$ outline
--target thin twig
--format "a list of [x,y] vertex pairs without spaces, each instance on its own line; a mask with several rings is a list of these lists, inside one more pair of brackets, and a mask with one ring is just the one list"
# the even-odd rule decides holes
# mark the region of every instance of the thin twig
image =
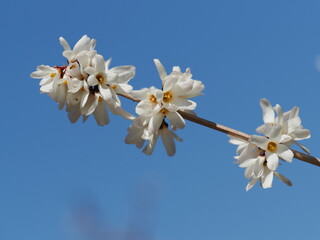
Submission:
[[[215,123],[199,117],[195,115],[191,114],[181,111],[179,111],[179,114],[185,119],[193,122],[206,127],[225,133],[232,136],[246,140],[250,139],[250,135],[247,134],[228,127]],[[320,159],[317,158],[303,153],[295,150],[291,149],[294,154],[294,158],[317,166],[320,166]],[[131,96],[122,94],[117,94],[123,97],[136,102],[140,102],[141,101],[135,99]]]

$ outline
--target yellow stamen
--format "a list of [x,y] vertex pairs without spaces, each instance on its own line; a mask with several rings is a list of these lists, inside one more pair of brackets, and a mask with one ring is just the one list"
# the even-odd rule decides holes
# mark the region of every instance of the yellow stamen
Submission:
[[118,86],[114,85],[113,84],[112,89],[116,89],[117,87]]
[[99,97],[98,101],[100,102],[104,100],[102,97]]
[[173,96],[171,92],[169,91],[168,91],[164,93],[163,97],[163,101],[166,102],[170,102],[172,100]]
[[152,96],[151,94],[149,100],[154,103],[157,103],[157,101],[156,97],[152,94]]
[[72,69],[77,68],[75,67],[77,66],[73,65],[69,68]]
[[167,109],[163,108],[159,111],[163,114],[165,114],[169,111]]
[[50,76],[52,78],[56,76],[56,73],[51,73]]
[[267,148],[267,150],[271,152],[275,152],[277,148],[277,144],[273,142],[269,142]]
[[63,84],[66,85],[67,85],[67,81],[64,81]]
[[101,74],[97,74],[99,75],[96,75],[96,79],[98,80],[100,84],[103,84],[105,80],[103,76]]

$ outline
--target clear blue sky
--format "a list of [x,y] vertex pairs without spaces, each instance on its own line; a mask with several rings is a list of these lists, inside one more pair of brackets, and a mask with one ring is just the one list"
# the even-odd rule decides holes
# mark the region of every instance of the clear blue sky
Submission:
[[[115,236],[131,232],[138,232],[145,235],[138,240],[253,239],[319,239],[320,193],[319,187],[320,177],[319,168],[294,159],[292,164],[284,163],[278,170],[293,181],[293,187],[288,187],[275,179],[273,189],[263,190],[258,185],[248,192],[244,191],[247,181],[243,175],[243,170],[234,164],[235,146],[229,144],[225,135],[188,122],[186,128],[177,132],[185,141],[177,144],[177,155],[168,157],[160,143],[150,158],[134,147],[123,142],[130,122],[117,116],[111,116],[111,125],[99,128],[91,117],[87,123],[69,124],[66,112],[58,110],[56,103],[39,92],[38,80],[28,77],[39,64],[60,65],[65,64],[58,38],[63,35],[72,46],[84,33],[97,40],[97,51],[106,58],[113,57],[112,66],[131,64],[137,66],[137,75],[131,82],[135,89],[153,86],[160,87],[160,80],[152,59],[159,58],[167,70],[178,64],[183,69],[190,67],[195,79],[202,80],[205,85],[204,95],[194,99],[198,104],[196,111],[201,117],[253,134],[256,127],[262,124],[262,115],[259,103],[260,98],[268,98],[272,104],[278,103],[286,110],[299,105],[303,126],[311,130],[312,138],[303,142],[315,156],[320,156],[320,110],[319,105],[320,73],[315,66],[315,60],[320,53],[320,2],[315,0],[303,1],[286,0],[182,1],[121,0],[105,1],[6,1],[2,3],[1,24],[1,58],[3,91],[1,95],[0,174],[0,240],[86,240],[125,239]],[[123,104],[130,112],[134,112],[134,104],[123,99]]]

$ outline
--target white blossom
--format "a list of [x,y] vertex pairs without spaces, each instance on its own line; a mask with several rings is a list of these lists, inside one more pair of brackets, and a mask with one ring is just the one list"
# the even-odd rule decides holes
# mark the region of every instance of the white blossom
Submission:
[[310,151],[304,146],[296,141],[310,138],[310,130],[304,129],[301,123],[301,119],[299,116],[299,107],[293,107],[290,111],[283,113],[281,106],[277,104],[274,108],[266,98],[260,100],[260,105],[263,111],[263,118],[264,124],[255,130],[259,133],[264,134],[268,129],[267,127],[271,125],[273,126],[277,125],[281,126],[282,130],[282,134],[285,134],[291,137],[291,140],[286,143],[290,147],[292,143],[294,143],[301,147],[305,151],[310,154]]
[[128,130],[129,131],[125,142],[129,144],[136,144],[140,149],[143,145],[145,141],[149,141],[143,151],[148,155],[152,154],[158,138],[160,135],[168,155],[171,156],[175,154],[176,149],[174,139],[181,141],[183,140],[167,127],[170,125],[166,122],[166,118],[169,122],[172,130],[183,129],[185,126],[185,121],[178,111],[191,111],[195,109],[196,103],[188,99],[202,94],[201,92],[204,88],[203,84],[197,80],[193,80],[189,69],[184,73],[181,72],[179,67],[174,67],[172,72],[168,75],[159,60],[155,59],[154,61],[162,81],[162,88],[161,90],[154,87],[133,91],[131,94],[133,98],[140,101],[136,107],[136,112],[139,116],[134,121]]
[[37,70],[31,74],[32,78],[42,79],[40,82],[40,91],[47,94],[59,104],[59,109],[62,109],[66,104],[66,109],[70,121],[74,123],[82,116],[85,122],[89,115],[93,115],[98,125],[102,126],[109,123],[109,117],[106,109],[108,108],[113,114],[120,115],[125,118],[132,120],[134,116],[122,109],[120,100],[116,94],[129,94],[132,88],[128,83],[135,75],[135,66],[122,66],[109,69],[110,59],[105,62],[102,55],[97,54],[95,48],[96,41],[85,35],[75,44],[72,50],[65,38],[60,37],[60,42],[64,49],[63,54],[67,59],[67,65],[59,67],[59,66],[52,67],[43,65],[37,67]]

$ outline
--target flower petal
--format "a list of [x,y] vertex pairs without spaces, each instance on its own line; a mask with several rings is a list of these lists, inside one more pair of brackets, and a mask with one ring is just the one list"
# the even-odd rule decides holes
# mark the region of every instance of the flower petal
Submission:
[[171,128],[174,129],[183,129],[185,126],[185,121],[184,119],[179,113],[175,112],[168,112],[167,111],[166,116],[170,122],[171,124]]
[[276,170],[279,164],[279,158],[277,154],[275,153],[273,153],[268,156],[268,151],[266,152],[267,154],[267,165],[269,169],[274,171],[275,170]]
[[160,132],[161,138],[167,153],[169,156],[173,156],[175,154],[176,150],[175,142],[170,130],[169,131],[166,127],[160,130]]
[[163,80],[167,75],[166,71],[162,64],[161,63],[158,59],[154,59],[154,62],[155,64],[161,79],[163,82]]
[[277,147],[276,152],[280,158],[288,162],[292,162],[292,159],[294,155],[293,153],[286,145],[282,144],[278,144]]
[[246,191],[248,191],[256,184],[259,179],[260,178],[254,178],[250,180],[246,187]]
[[263,111],[263,121],[266,123],[274,123],[275,119],[275,114],[273,109],[269,101],[265,98],[264,98],[260,100],[260,105]]
[[274,172],[274,174],[279,180],[283,182],[289,186],[292,186],[292,182],[287,178],[283,175],[278,172]]
[[272,187],[273,177],[273,171],[269,170],[271,169],[265,168],[264,173],[261,178],[261,183],[262,187],[266,189],[266,188],[270,188]]
[[267,137],[255,135],[252,135],[249,140],[249,142],[256,145],[260,148],[264,150],[268,149],[267,148],[267,147],[269,140]]

